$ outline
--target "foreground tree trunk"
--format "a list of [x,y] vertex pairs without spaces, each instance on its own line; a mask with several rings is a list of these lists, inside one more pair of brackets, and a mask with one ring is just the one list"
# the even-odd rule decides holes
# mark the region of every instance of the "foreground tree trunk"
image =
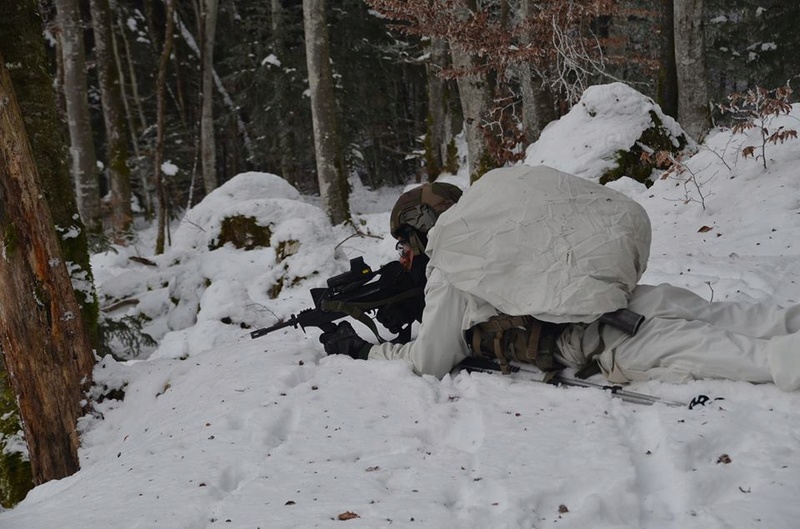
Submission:
[[101,213],[97,162],[92,131],[88,99],[88,91],[82,18],[77,0],[56,0],[57,20],[60,30],[60,48],[64,74],[63,89],[70,140],[70,156],[72,163],[71,171],[75,186],[75,192],[78,208],[87,230],[92,234],[102,234],[102,217]]
[[36,484],[70,475],[79,469],[77,421],[82,412],[81,401],[85,398],[84,391],[90,382],[93,363],[92,349],[86,333],[67,269],[62,258],[49,209],[42,197],[39,176],[4,58],[0,57],[0,147],[0,229],[3,258],[0,262],[0,305],[5,309],[0,320],[0,344],[6,369],[18,400],[34,478]]
[[677,73],[678,97],[678,121],[691,137],[699,142],[710,128],[710,120],[703,15],[703,0],[674,0],[674,39]]
[[111,231],[115,242],[122,243],[127,242],[132,223],[131,198],[130,169],[128,165],[128,138],[125,132],[125,117],[119,73],[113,51],[111,14],[108,0],[89,0],[95,39],[95,50],[106,137],[106,149],[110,194]]
[[10,70],[10,74],[41,180],[43,194],[47,201],[59,239],[62,255],[69,268],[75,292],[80,304],[86,330],[94,347],[99,349],[100,341],[98,326],[99,310],[89,258],[87,231],[79,214],[68,164],[67,137],[57,111],[56,94],[48,71],[45,44],[42,38],[42,21],[35,2],[21,1],[0,1],[0,52],[9,64],[27,66]]
[[306,51],[317,169],[320,192],[326,213],[333,224],[338,224],[350,219],[348,196],[348,186],[338,128],[329,49],[330,44],[325,10],[326,0],[303,0],[303,11]]

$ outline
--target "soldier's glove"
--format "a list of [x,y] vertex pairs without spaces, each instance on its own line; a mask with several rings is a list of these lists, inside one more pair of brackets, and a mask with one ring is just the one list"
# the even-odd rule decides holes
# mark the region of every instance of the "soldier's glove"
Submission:
[[402,303],[391,303],[378,309],[376,316],[377,321],[393,334],[398,334],[404,325],[414,321],[414,316],[408,314],[407,308]]
[[329,355],[336,354],[340,354],[347,355],[355,359],[366,359],[372,345],[368,342],[362,339],[355,331],[349,322],[345,321],[340,323],[336,326],[335,330],[321,334],[318,341],[323,344],[325,352]]

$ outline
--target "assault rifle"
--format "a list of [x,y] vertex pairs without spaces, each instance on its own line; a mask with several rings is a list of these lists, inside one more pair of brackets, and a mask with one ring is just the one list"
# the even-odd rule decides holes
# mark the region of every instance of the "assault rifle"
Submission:
[[[261,328],[250,332],[251,338],[255,339],[280,329],[288,327],[301,328],[316,327],[327,333],[335,329],[334,321],[350,316],[367,325],[380,342],[386,341],[380,337],[374,322],[367,314],[389,304],[410,299],[416,297],[423,298],[423,287],[412,284],[399,261],[392,261],[374,272],[364,261],[362,256],[350,260],[350,271],[328,278],[326,288],[313,288],[309,290],[315,307],[303,310],[289,319],[269,327]],[[409,341],[412,317],[402,329],[396,340]]]

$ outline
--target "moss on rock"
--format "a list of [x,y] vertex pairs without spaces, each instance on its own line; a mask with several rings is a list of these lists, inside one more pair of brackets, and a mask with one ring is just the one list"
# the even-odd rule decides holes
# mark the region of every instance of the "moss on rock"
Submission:
[[259,225],[253,216],[238,216],[228,217],[223,220],[220,227],[220,232],[216,240],[209,244],[209,249],[212,250],[219,248],[227,243],[231,243],[235,247],[239,249],[250,250],[257,248],[266,247],[270,246],[270,240],[272,235],[271,230],[267,227]]
[[652,183],[651,176],[654,169],[667,169],[658,165],[654,157],[647,157],[642,154],[664,151],[677,155],[687,146],[687,138],[682,134],[678,136],[676,145],[669,130],[664,127],[662,122],[654,110],[649,111],[652,121],[652,126],[644,130],[639,138],[626,150],[618,150],[615,157],[615,166],[602,174],[599,181],[602,185],[622,177],[627,176],[650,187]]

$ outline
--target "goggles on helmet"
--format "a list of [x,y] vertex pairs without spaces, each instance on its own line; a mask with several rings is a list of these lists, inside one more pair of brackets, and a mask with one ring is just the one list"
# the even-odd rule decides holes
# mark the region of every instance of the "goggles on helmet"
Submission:
[[429,232],[436,222],[438,216],[434,209],[429,205],[424,203],[415,206],[409,207],[401,211],[397,217],[400,225],[407,225],[423,233]]

